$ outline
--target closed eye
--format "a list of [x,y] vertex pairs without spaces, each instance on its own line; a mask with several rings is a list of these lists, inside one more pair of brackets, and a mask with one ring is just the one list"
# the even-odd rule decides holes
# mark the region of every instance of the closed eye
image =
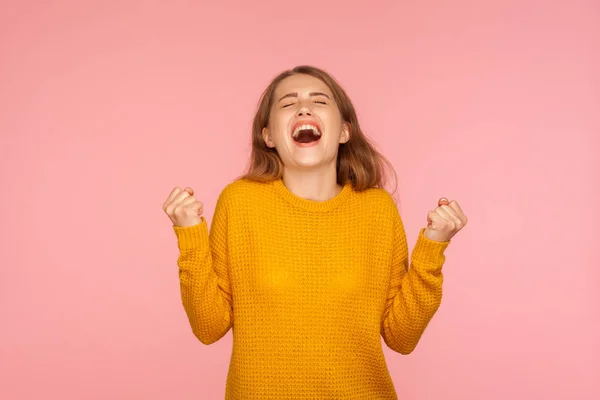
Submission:
[[294,105],[292,104],[294,103],[288,103],[290,104],[286,104],[281,107],[284,108]]
[[315,101],[315,103],[322,104],[328,104],[324,101]]

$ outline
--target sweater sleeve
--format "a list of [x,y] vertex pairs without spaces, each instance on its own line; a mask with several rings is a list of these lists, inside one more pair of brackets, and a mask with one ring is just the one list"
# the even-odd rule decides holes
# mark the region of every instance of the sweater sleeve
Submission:
[[227,212],[223,194],[217,202],[209,234],[206,220],[202,216],[202,221],[197,225],[189,227],[173,226],[178,241],[179,255],[178,260],[180,287],[182,302],[194,335],[203,343],[208,345],[217,341],[225,335],[233,324],[233,310],[228,259]]
[[442,267],[445,261],[444,251],[450,242],[438,242],[427,239],[423,234],[425,229],[421,230],[412,253],[411,261],[409,269],[407,239],[401,218],[396,208],[393,217],[393,252],[390,281],[387,299],[381,326],[381,334],[389,348],[401,354],[408,354],[412,352],[418,343],[425,329],[440,305],[442,296],[442,284],[443,280]]

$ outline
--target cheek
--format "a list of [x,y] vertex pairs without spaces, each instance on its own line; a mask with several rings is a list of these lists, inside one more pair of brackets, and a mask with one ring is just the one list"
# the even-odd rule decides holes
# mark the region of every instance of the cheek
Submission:
[[328,113],[325,115],[323,115],[322,119],[324,123],[327,127],[327,131],[333,140],[339,140],[342,130],[342,122],[340,116],[333,113]]
[[272,116],[269,123],[272,134],[273,139],[277,142],[279,142],[286,139],[288,127],[289,117],[282,113],[283,112],[279,112]]
[[272,131],[272,137],[273,141],[277,144],[281,144],[282,143],[286,140],[285,135],[285,128],[280,124],[274,124],[271,133]]

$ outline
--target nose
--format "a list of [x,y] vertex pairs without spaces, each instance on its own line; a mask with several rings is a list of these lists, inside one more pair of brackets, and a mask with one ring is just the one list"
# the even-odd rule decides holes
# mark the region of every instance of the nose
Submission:
[[297,114],[299,117],[304,116],[312,116],[312,113],[309,107],[306,103],[302,103],[299,108],[297,112]]

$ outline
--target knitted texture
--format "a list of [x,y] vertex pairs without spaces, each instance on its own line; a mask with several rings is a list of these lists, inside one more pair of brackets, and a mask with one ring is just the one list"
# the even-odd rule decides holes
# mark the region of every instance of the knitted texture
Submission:
[[218,198],[209,233],[206,219],[196,226],[186,227],[173,226],[178,242],[179,253],[178,264],[182,301],[194,334],[205,345],[221,339],[232,327],[233,345],[225,396],[227,400],[279,399],[398,399],[384,357],[381,338],[394,351],[407,355],[414,349],[441,302],[444,254],[449,242],[435,242],[424,237],[421,229],[411,256],[410,269],[406,237],[402,221],[393,198],[383,188],[356,192],[349,183],[332,199],[320,202],[300,198],[287,189],[280,179],[266,184],[240,179],[226,186]]

